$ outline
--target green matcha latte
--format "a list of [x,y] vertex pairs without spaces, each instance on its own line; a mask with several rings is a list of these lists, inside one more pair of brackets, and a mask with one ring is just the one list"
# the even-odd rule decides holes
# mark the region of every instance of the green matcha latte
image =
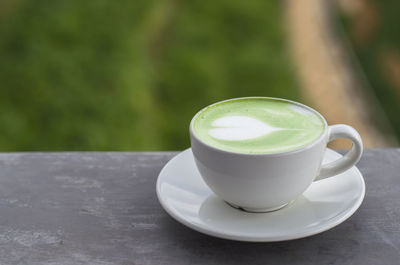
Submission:
[[320,115],[310,109],[298,104],[283,100],[268,98],[241,98],[220,102],[205,108],[196,115],[191,125],[194,133],[199,139],[208,144],[219,149],[240,153],[257,154],[264,154],[282,152],[293,150],[310,144],[322,135],[325,129],[326,124]]

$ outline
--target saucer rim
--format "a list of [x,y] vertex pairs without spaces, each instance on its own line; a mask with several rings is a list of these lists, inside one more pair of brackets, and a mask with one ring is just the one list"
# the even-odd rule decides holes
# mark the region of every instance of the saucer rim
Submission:
[[[316,228],[309,228],[296,233],[291,233],[277,236],[255,235],[251,236],[239,233],[227,233],[218,231],[209,225],[209,229],[207,229],[202,226],[196,224],[189,221],[178,213],[174,212],[171,207],[169,207],[162,197],[161,186],[161,180],[162,176],[168,168],[170,164],[174,163],[176,159],[177,159],[186,152],[191,152],[191,148],[188,148],[181,152],[180,152],[166,163],[160,172],[157,178],[156,188],[156,192],[159,202],[165,211],[174,219],[180,223],[198,232],[211,236],[224,239],[247,242],[275,242],[299,239],[315,235],[331,229],[342,223],[353,215],[360,207],[365,197],[366,188],[365,185],[365,181],[359,169],[355,166],[354,166],[346,171],[353,170],[355,175],[356,173],[361,185],[361,194],[355,203],[332,221],[328,221],[327,224]],[[328,152],[332,152],[338,155],[343,156],[330,148],[326,148]],[[209,192],[215,196],[211,190]],[[259,214],[258,212],[253,214]]]

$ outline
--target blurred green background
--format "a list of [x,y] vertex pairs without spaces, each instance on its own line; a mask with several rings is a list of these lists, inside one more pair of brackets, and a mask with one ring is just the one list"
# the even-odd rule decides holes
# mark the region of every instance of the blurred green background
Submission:
[[179,2],[166,0],[158,1],[101,1],[55,0],[19,1],[8,0],[1,2],[0,53],[0,75],[2,95],[0,99],[0,151],[42,150],[176,150],[188,147],[188,125],[192,116],[201,108],[216,101],[228,98],[250,95],[267,95],[298,99],[297,88],[290,67],[288,56],[283,48],[285,44],[278,1],[218,1],[212,4],[206,1]]
[[359,0],[357,1],[349,1],[343,10],[339,12],[340,22],[343,22],[345,32],[348,37],[358,61],[367,79],[370,84],[369,88],[377,98],[381,105],[394,131],[395,135],[399,140],[400,134],[400,48],[399,14],[400,6],[400,2],[393,0],[380,1],[376,0]]
[[[287,35],[284,19],[285,2],[260,0],[244,1],[231,0],[213,1],[139,0],[135,1],[21,0],[2,0],[0,4],[0,151],[73,150],[179,150],[189,146],[188,127],[191,117],[202,107],[223,99],[244,96],[270,96],[286,98],[312,104],[302,93],[288,47]],[[395,85],[387,81],[385,72],[377,62],[382,46],[398,53],[399,35],[396,26],[396,1],[374,2],[377,13],[382,13],[383,22],[367,42],[358,43],[352,28],[356,18],[349,13],[337,13],[338,19],[344,27],[373,89],[379,92],[377,96],[389,114],[390,121],[396,131],[396,135],[400,135],[400,118],[396,115],[399,109]]]

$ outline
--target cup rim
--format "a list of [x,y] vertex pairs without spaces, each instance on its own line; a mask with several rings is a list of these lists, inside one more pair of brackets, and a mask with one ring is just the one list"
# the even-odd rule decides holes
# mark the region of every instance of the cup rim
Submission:
[[[308,106],[298,102],[286,99],[275,97],[252,96],[250,97],[241,97],[228,99],[216,102],[200,109],[193,117],[189,125],[189,130],[191,137],[195,138],[199,142],[209,148],[215,151],[222,153],[234,155],[253,156],[259,157],[264,156],[279,156],[292,154],[300,152],[305,150],[310,149],[319,143],[323,139],[324,139],[327,133],[329,127],[325,119],[319,112]],[[319,116],[322,120],[324,124],[324,130],[322,134],[316,139],[308,144],[291,150],[272,153],[244,153],[225,150],[215,147],[205,142],[198,137],[194,131],[193,127],[194,121],[199,114],[204,110],[211,107],[221,103],[229,101],[241,100],[243,99],[268,99],[272,100],[281,101],[294,104],[300,106],[309,110]]]

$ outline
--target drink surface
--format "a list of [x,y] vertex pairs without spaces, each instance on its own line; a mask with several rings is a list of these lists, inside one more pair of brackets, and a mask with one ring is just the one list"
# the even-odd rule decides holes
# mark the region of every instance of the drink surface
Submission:
[[230,100],[215,104],[205,108],[196,116],[192,124],[193,131],[199,139],[208,144],[219,149],[240,153],[257,154],[264,154],[282,152],[293,150],[304,146],[311,143],[322,135],[325,129],[325,123],[321,117],[313,111],[300,105],[277,99],[259,98],[245,98]]

